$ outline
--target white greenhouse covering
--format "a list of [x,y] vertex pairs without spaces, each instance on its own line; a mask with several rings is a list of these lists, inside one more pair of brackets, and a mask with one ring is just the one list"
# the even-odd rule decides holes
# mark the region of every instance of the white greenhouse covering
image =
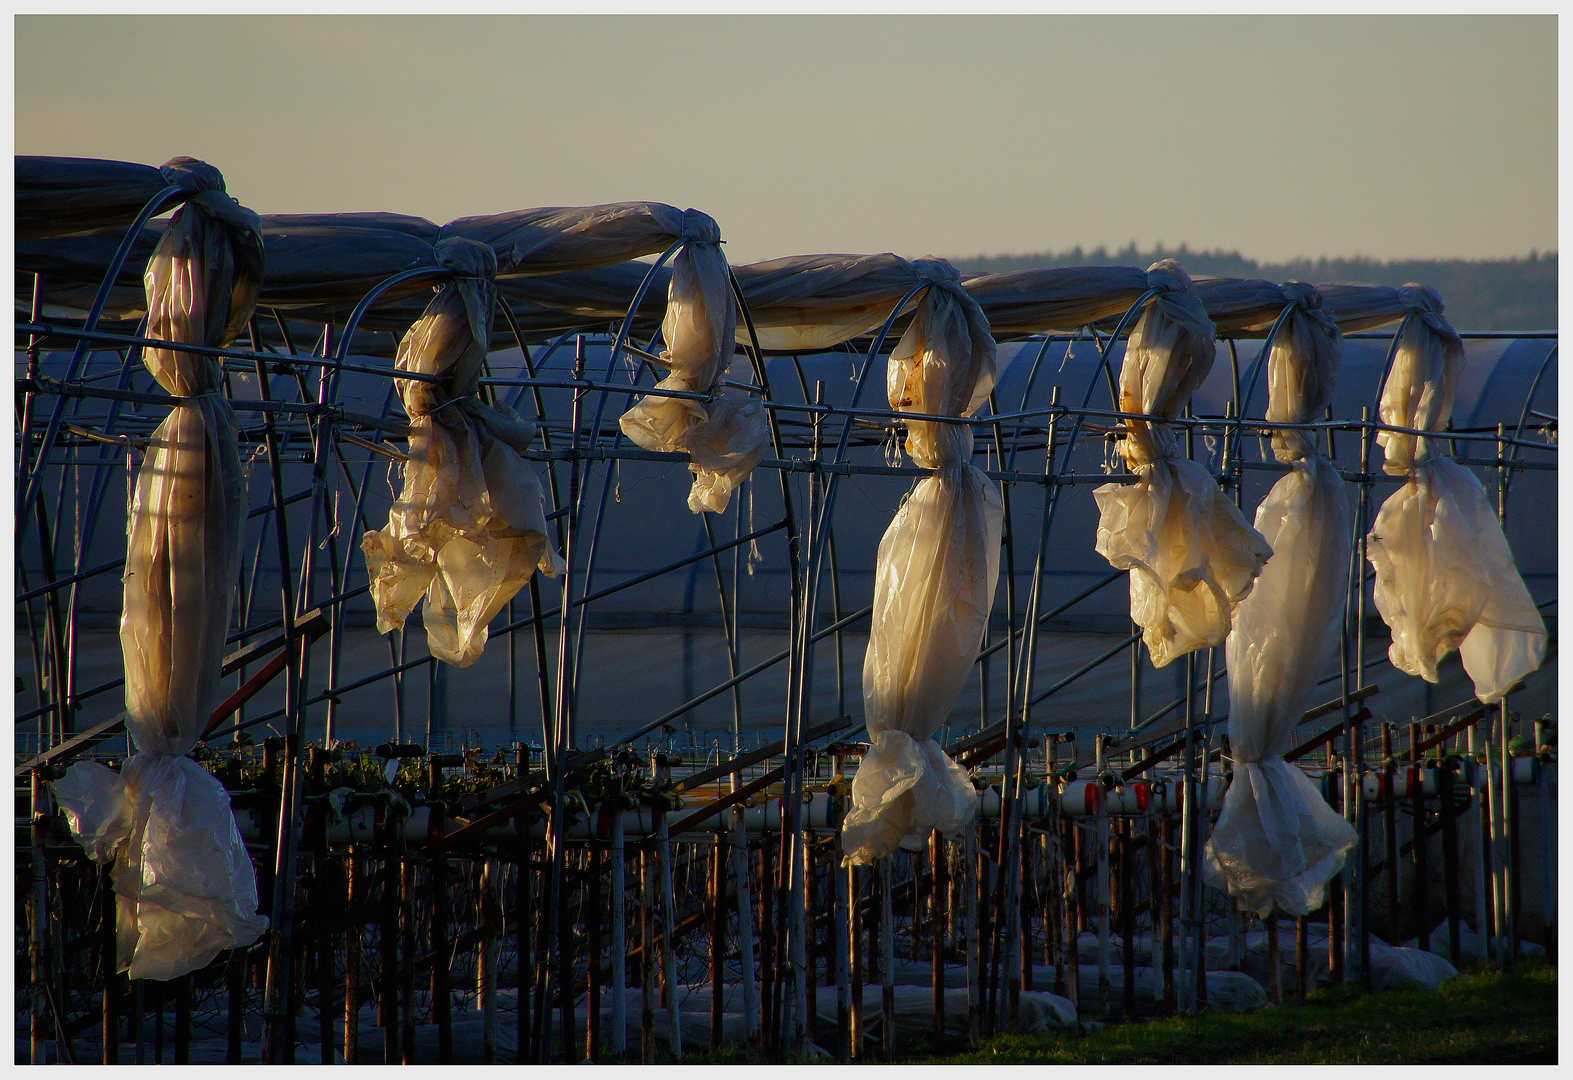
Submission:
[[[1169,424],[1127,418],[1123,423],[1127,435],[1118,445],[1120,455],[1139,479],[1133,485],[1107,484],[1094,492],[1101,513],[1096,548],[1117,569],[1130,569],[1131,618],[1140,625],[1154,666],[1160,668],[1188,652],[1222,643],[1230,630],[1233,608],[1246,596],[1272,549],[1220,489],[1206,469],[1182,454]],[[1172,260],[1163,260],[1148,269],[1148,287],[1161,290],[1148,304],[1131,334],[1120,376],[1119,411],[1176,418],[1210,369],[1215,351],[1212,325],[1184,270]]]
[[[949,758],[934,739],[972,670],[990,612],[998,571],[1003,509],[995,484],[971,463],[973,435],[969,426],[914,419],[907,422],[906,451],[916,465],[937,471],[919,482],[901,506],[879,545],[872,621],[863,677],[864,710],[871,744],[852,782],[852,807],[843,824],[842,845],[848,864],[866,864],[903,848],[921,848],[934,830],[952,835],[973,817],[977,797],[966,771]],[[893,410],[959,417],[971,416],[986,400],[995,380],[995,345],[982,312],[947,263],[924,259],[919,265],[932,283],[892,355],[888,373],[888,399]]]
[[402,488],[385,529],[368,531],[362,541],[381,634],[399,628],[424,595],[423,618],[431,654],[457,667],[471,666],[484,650],[490,621],[527,582],[537,566],[553,577],[563,568],[547,537],[542,488],[524,456],[536,429],[509,410],[483,404],[476,395],[489,341],[491,309],[495,302],[495,256],[486,245],[454,236],[437,243],[437,263],[453,272],[401,343],[396,365],[400,370],[444,377],[441,382],[400,380],[399,387],[411,425]]
[[[173,350],[148,349],[143,361],[165,389],[184,399],[158,428],[137,478],[130,519],[121,630],[126,678],[127,724],[138,751],[119,774],[93,762],[76,763],[54,789],[74,833],[96,860],[114,860],[114,885],[119,898],[118,932],[119,968],[134,978],[171,979],[204,966],[221,950],[250,944],[268,926],[257,914],[256,881],[223,784],[187,756],[202,737],[215,702],[239,562],[245,483],[239,462],[235,424],[214,360]],[[165,178],[191,192],[146,268],[149,333],[157,338],[220,347],[231,342],[252,313],[264,263],[256,216],[225,194],[221,174],[202,162],[178,157],[163,168]]]
[[725,511],[733,490],[751,475],[770,436],[760,401],[752,398],[723,398],[720,383],[734,354],[737,313],[727,262],[720,248],[720,232],[712,218],[689,210],[681,222],[682,249],[674,259],[662,334],[667,346],[660,357],[671,373],[655,385],[657,390],[707,395],[709,399],[648,395],[620,418],[621,430],[634,442],[648,450],[688,453],[694,478],[687,505],[695,513]]
[[[1497,517],[1480,482],[1470,470],[1445,456],[1441,440],[1386,430],[1376,437],[1385,452],[1384,470],[1408,479],[1383,505],[1368,538],[1368,556],[1376,571],[1375,603],[1393,633],[1389,657],[1397,668],[1436,683],[1438,661],[1457,648],[1480,701],[1492,704],[1543,661],[1547,636],[1542,618],[1521,579]],[[1402,291],[1409,312],[1380,402],[1380,421],[1396,427],[1437,430],[1450,419],[1464,346],[1443,316],[1441,299],[1430,289],[1411,284]]]
[[[1274,550],[1250,594],[1238,605],[1226,646],[1230,707],[1228,728],[1234,775],[1206,851],[1209,883],[1235,896],[1241,907],[1264,916],[1275,910],[1303,916],[1321,906],[1327,880],[1337,873],[1356,838],[1352,827],[1329,806],[1301,769],[1284,761],[1318,678],[1337,643],[1345,605],[1352,539],[1344,482],[1311,431],[1276,428],[1272,438],[1275,459],[1292,467],[1258,507],[1254,524]],[[1293,282],[1282,290],[1291,309],[1269,353],[1269,419],[1298,425],[1318,418],[1332,395],[1343,343],[1339,329],[1320,310],[1320,297],[1313,288]]]

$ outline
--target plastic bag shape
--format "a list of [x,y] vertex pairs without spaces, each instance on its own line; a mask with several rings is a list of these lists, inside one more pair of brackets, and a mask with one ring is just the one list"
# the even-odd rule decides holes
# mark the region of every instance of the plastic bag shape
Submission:
[[[1133,485],[1104,484],[1093,492],[1100,511],[1096,548],[1115,568],[1130,570],[1131,619],[1141,625],[1154,667],[1161,667],[1191,651],[1221,643],[1230,630],[1233,609],[1247,594],[1272,550],[1260,533],[1253,529],[1202,466],[1181,455],[1172,430],[1163,422],[1126,418],[1119,452],[1139,479]],[[1172,260],[1162,260],[1148,269],[1149,286],[1164,289],[1148,305],[1130,335],[1120,376],[1120,411],[1176,418],[1210,369],[1215,350],[1213,328],[1183,269]]]
[[475,397],[490,335],[495,259],[487,246],[455,236],[437,243],[438,263],[455,271],[401,341],[396,364],[401,371],[443,376],[439,382],[401,380],[401,392],[411,425],[401,490],[384,529],[368,531],[362,540],[381,634],[402,627],[415,605],[425,598],[423,616],[431,655],[460,668],[472,665],[484,651],[490,622],[538,568],[554,577],[564,565],[547,538],[541,485],[523,455],[536,430],[510,410],[485,405]]
[[[1356,837],[1351,826],[1331,808],[1301,770],[1283,760],[1319,675],[1336,644],[1344,611],[1351,544],[1348,504],[1342,477],[1304,432],[1279,429],[1274,435],[1275,456],[1293,465],[1258,508],[1255,523],[1274,551],[1249,594],[1237,607],[1225,647],[1230,695],[1229,733],[1234,776],[1207,847],[1205,863],[1210,884],[1235,896],[1241,908],[1265,916],[1275,909],[1302,916],[1321,905],[1327,881],[1339,870]],[[1296,308],[1281,328],[1269,357],[1270,393],[1268,418],[1287,423],[1306,423],[1325,407],[1333,388],[1343,340],[1335,325],[1317,310],[1314,289],[1289,286]]]
[[[1384,503],[1369,533],[1367,555],[1377,573],[1372,597],[1393,635],[1388,657],[1398,669],[1436,683],[1438,662],[1456,648],[1481,702],[1491,704],[1542,663],[1546,645],[1545,625],[1516,568],[1512,554],[1484,488],[1470,470],[1443,456],[1442,441],[1398,432],[1380,432],[1377,439],[1386,453],[1385,471],[1409,477]],[[1441,314],[1442,304],[1434,291],[1410,284],[1401,291],[1416,316],[1401,337],[1381,399],[1380,415],[1384,424],[1438,431],[1450,417],[1456,381],[1464,357],[1461,342]]]
[[[114,882],[119,898],[119,966],[134,978],[172,978],[204,966],[222,949],[250,944],[268,925],[257,914],[256,880],[221,783],[185,756],[203,735],[217,692],[239,557],[245,500],[233,415],[219,388],[216,362],[172,349],[147,349],[143,359],[163,387],[184,398],[158,428],[137,477],[130,510],[121,633],[126,677],[127,725],[138,751],[120,774],[93,763],[78,763],[55,788],[75,834],[96,859],[115,858]],[[186,184],[193,193],[165,232],[146,270],[150,337],[215,346],[229,345],[250,315],[263,269],[256,217],[226,196],[218,170],[190,159],[177,159],[164,168],[165,179]]]
[[1367,552],[1376,574],[1372,598],[1393,636],[1388,655],[1395,668],[1437,683],[1437,664],[1456,648],[1480,701],[1491,705],[1543,662],[1546,645],[1545,625],[1515,566],[1512,554],[1484,488],[1470,470],[1447,458],[1432,457],[1417,466],[1406,483],[1385,501],[1369,534]]
[[770,432],[758,399],[726,399],[718,386],[730,363],[735,347],[737,314],[726,260],[719,247],[719,230],[709,217],[690,210],[684,217],[685,246],[674,258],[662,336],[668,345],[660,359],[671,371],[654,389],[710,395],[708,400],[648,395],[620,417],[620,428],[631,441],[648,450],[688,453],[694,478],[688,501],[692,513],[725,511],[733,490],[746,479],[760,460]]
[[[976,813],[976,794],[965,771],[947,757],[932,736],[951,711],[975,662],[991,607],[997,578],[1003,511],[999,494],[987,476],[971,464],[972,437],[968,426],[909,420],[906,450],[917,464],[938,471],[919,481],[897,512],[878,549],[872,625],[863,674],[864,712],[872,742],[852,781],[852,807],[843,824],[843,849],[848,865],[865,865],[900,848],[918,850],[934,830],[953,835]],[[937,283],[925,294],[890,360],[888,388],[893,409],[967,417],[985,401],[994,381],[994,343],[979,307],[961,288],[948,264],[925,260],[917,265]]]

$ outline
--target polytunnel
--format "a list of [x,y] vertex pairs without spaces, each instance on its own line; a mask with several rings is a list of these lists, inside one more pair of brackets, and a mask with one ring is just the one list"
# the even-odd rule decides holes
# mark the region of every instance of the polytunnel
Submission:
[[[17,768],[25,1042],[29,1060],[414,1062],[641,1061],[727,1043],[767,1057],[887,1058],[922,1031],[952,1036],[1259,1004],[1327,984],[1432,985],[1475,953],[1510,963],[1554,935],[1556,536],[1556,333],[1455,333],[1450,408],[1399,418],[1383,390],[1403,375],[1422,293],[1376,286],[1195,279],[1177,267],[1079,267],[965,278],[937,259],[833,252],[727,266],[721,220],[657,203],[529,209],[445,224],[389,213],[258,216],[263,271],[211,334],[176,334],[144,287],[144,273],[192,214],[190,186],[136,163],[17,158]],[[204,816],[235,831],[230,881],[187,889],[205,902],[243,894],[224,932],[160,972],[127,961],[125,841],[95,841],[70,775],[138,775],[140,658],[116,629],[136,617],[143,484],[169,450],[164,418],[197,409],[232,412],[236,451],[222,487],[236,563],[192,585],[221,634],[190,657],[198,739],[164,751],[216,793]],[[1383,471],[1398,438],[1425,439],[1478,489],[1501,578],[1547,631],[1544,660],[1512,671],[1482,699],[1460,660],[1444,655],[1431,682],[1391,664],[1378,514],[1413,470]],[[1130,500],[1154,462],[1182,459],[1246,553],[1250,583],[1220,587],[1232,617],[1156,668],[1133,611],[1130,569],[1099,554],[1100,501]],[[1290,585],[1315,590],[1324,631],[1281,636],[1266,664],[1286,678],[1246,689],[1268,602]],[[1308,321],[1343,339],[1336,377],[1280,404]],[[442,429],[463,462],[452,502],[428,516],[410,511]],[[432,523],[477,551],[486,582],[461,604]],[[1155,354],[1149,310],[1183,315],[1198,365]],[[1323,546],[1295,545],[1314,493],[1342,505]],[[1285,812],[1235,847],[1246,789]],[[395,619],[383,617],[389,559],[419,566]],[[160,355],[211,373],[202,388],[154,378]],[[1165,583],[1183,594],[1215,569],[1197,562]],[[1315,572],[1287,581],[1272,560],[1289,551]],[[1243,850],[1234,880],[1206,855]],[[142,897],[167,885],[142,859]]]

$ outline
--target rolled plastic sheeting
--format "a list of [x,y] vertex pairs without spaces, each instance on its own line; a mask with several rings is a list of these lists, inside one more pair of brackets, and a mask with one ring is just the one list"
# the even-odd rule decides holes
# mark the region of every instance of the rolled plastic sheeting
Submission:
[[[917,465],[937,471],[919,482],[900,507],[878,549],[872,622],[863,675],[864,713],[872,742],[854,777],[842,841],[847,864],[864,865],[899,849],[920,850],[934,830],[953,835],[974,816],[978,799],[966,772],[946,755],[931,735],[947,718],[976,660],[997,582],[1003,511],[1000,496],[987,476],[971,464],[972,434],[968,426],[913,419],[907,423],[906,451]],[[888,372],[888,396],[893,409],[961,417],[971,415],[986,400],[995,380],[995,346],[979,305],[962,289],[956,272],[942,261],[922,260],[921,269],[933,281],[891,357]]]
[[[171,979],[204,966],[221,950],[251,944],[267,926],[257,909],[256,879],[221,782],[186,757],[205,730],[217,690],[239,560],[245,501],[235,425],[214,360],[173,350],[147,349],[143,361],[163,387],[184,400],[158,428],[137,478],[130,512],[121,632],[129,729],[138,751],[119,774],[88,761],[74,765],[54,789],[72,830],[96,860],[115,860],[114,881],[119,898],[119,966],[134,978]],[[227,196],[218,170],[192,159],[177,158],[164,167],[164,178],[192,192],[156,248],[145,275],[151,337],[214,346],[229,345],[251,314],[264,263],[257,217]]]
[[457,667],[469,667],[483,654],[489,623],[538,568],[554,577],[564,566],[547,538],[541,486],[524,454],[536,430],[510,410],[484,404],[475,396],[488,347],[495,292],[495,257],[486,245],[454,236],[437,243],[437,263],[454,272],[399,344],[398,370],[443,376],[442,382],[400,380],[401,394],[411,423],[401,488],[385,529],[368,531],[362,541],[381,634],[400,627],[424,596],[423,616],[431,655]]
[[733,490],[747,479],[761,457],[770,434],[761,403],[756,398],[723,398],[719,385],[735,350],[737,311],[726,260],[721,251],[719,230],[712,219],[693,210],[683,214],[681,235],[687,242],[674,258],[667,307],[662,326],[667,347],[659,358],[671,371],[654,389],[711,395],[709,400],[648,395],[620,417],[620,429],[636,444],[648,450],[688,453],[694,478],[687,504],[693,513],[725,511]]
[[[1481,482],[1466,468],[1442,455],[1440,440],[1399,432],[1380,432],[1385,471],[1408,478],[1382,505],[1368,538],[1368,557],[1377,573],[1372,598],[1392,633],[1389,660],[1402,671],[1437,683],[1439,661],[1456,648],[1481,702],[1492,704],[1542,663],[1546,645],[1545,625],[1518,572],[1499,522]],[[1432,290],[1410,284],[1401,292],[1413,316],[1402,333],[1379,406],[1383,424],[1436,431],[1450,418],[1456,381],[1464,356],[1462,342],[1443,317],[1441,299]]]
[[18,241],[63,236],[115,228],[123,229],[132,223],[147,203],[170,183],[156,167],[112,160],[18,155],[15,159],[15,237]]
[[[869,255],[830,254],[792,256],[734,268],[762,350],[808,352],[822,350],[863,335],[881,325],[891,314],[893,306],[923,281],[913,264],[892,253]],[[747,326],[735,328],[739,344],[751,344]]]
[[1031,269],[969,277],[963,285],[983,309],[993,334],[999,337],[1073,329],[1125,313],[1147,288],[1146,274],[1134,267],[1104,267],[1093,266]]
[[[1247,594],[1272,550],[1261,534],[1252,528],[1203,467],[1179,453],[1177,440],[1166,423],[1125,419],[1126,437],[1117,444],[1119,453],[1139,479],[1134,485],[1104,484],[1093,492],[1100,511],[1096,548],[1116,569],[1130,569],[1131,618],[1140,625],[1154,666],[1161,667],[1191,651],[1221,643],[1230,631],[1233,609]],[[1210,369],[1214,355],[1213,328],[1183,269],[1172,260],[1162,260],[1148,269],[1148,287],[1164,290],[1151,300],[1130,335],[1120,376],[1120,411],[1176,418]]]

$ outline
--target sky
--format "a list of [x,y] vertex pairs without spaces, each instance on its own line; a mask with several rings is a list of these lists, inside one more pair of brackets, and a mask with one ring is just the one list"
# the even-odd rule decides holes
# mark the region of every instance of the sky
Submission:
[[1137,245],[1233,250],[1268,263],[1297,257],[1498,258],[1557,249],[1557,24],[1552,15],[1529,16],[421,16],[26,16],[15,17],[15,153],[110,158],[156,165],[183,153],[221,168],[232,195],[261,214],[385,210],[445,220],[536,206],[651,200],[704,210],[719,222],[733,264],[819,251],[962,257]]

